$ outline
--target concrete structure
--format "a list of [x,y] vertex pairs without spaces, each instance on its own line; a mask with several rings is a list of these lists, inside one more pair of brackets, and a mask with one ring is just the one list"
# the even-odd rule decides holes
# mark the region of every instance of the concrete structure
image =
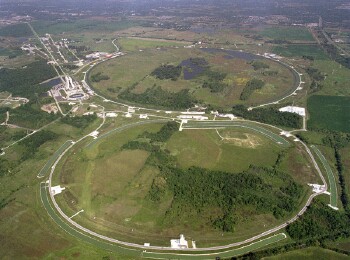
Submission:
[[60,194],[64,189],[65,191],[65,187],[61,187],[60,185],[52,187],[51,186],[51,191],[53,195],[55,195]]
[[232,114],[218,114],[215,116],[223,118],[229,118],[231,120],[235,119],[236,117]]
[[306,116],[306,113],[305,108],[301,107],[291,106],[285,106],[287,107],[280,108],[279,111],[283,112],[287,112],[294,113],[298,114],[304,117]]
[[113,112],[109,112],[105,114],[105,116],[110,118],[114,118],[118,116],[118,114]]
[[180,234],[180,239],[172,239],[170,240],[171,244],[171,248],[183,249],[187,249],[188,247],[188,243],[185,239],[184,235],[182,234]]
[[187,119],[202,120],[208,120],[208,117],[203,116],[199,115],[179,115],[181,116],[177,116],[177,118],[183,120],[183,119]]

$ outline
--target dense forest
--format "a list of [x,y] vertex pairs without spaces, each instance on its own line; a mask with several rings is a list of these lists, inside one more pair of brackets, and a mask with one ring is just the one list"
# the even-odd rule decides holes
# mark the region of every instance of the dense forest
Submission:
[[7,91],[13,94],[13,96],[19,96],[23,97],[32,98],[36,95],[40,95],[48,91],[50,87],[40,85],[39,87],[38,84],[48,79],[52,78],[56,76],[55,70],[50,66],[49,66],[45,60],[38,60],[22,68],[14,69],[0,68],[0,91]]
[[205,88],[209,88],[212,93],[216,93],[221,92],[228,86],[227,84],[223,82],[227,74],[225,73],[220,72],[212,71],[208,69],[204,74],[208,79],[203,82],[202,87]]
[[258,60],[255,60],[249,63],[251,64],[249,65],[253,66],[254,70],[267,69],[271,67],[267,64],[263,62]]
[[104,75],[100,72],[97,73],[92,75],[91,76],[91,81],[94,82],[100,82],[102,80],[106,80],[110,79],[110,77],[106,75]]
[[96,113],[91,115],[81,116],[76,116],[72,117],[68,116],[61,118],[61,122],[75,127],[80,129],[84,129],[88,126],[95,120],[97,119]]
[[232,113],[243,118],[264,123],[280,126],[288,127],[292,128],[296,128],[298,129],[302,127],[302,117],[297,114],[286,112],[281,112],[274,108],[258,108],[248,111],[247,108],[242,105],[233,106]]
[[189,90],[185,89],[175,93],[165,90],[164,90],[159,86],[154,86],[151,88],[147,89],[144,93],[138,94],[132,92],[133,88],[129,88],[120,94],[118,97],[125,100],[133,102],[151,106],[155,104],[162,107],[166,108],[175,109],[184,109],[188,108],[193,107],[197,100],[189,93]]
[[21,106],[14,109],[9,109],[10,117],[9,123],[12,124],[21,126],[26,127],[32,129],[37,129],[45,125],[58,118],[59,116],[52,113],[47,113],[41,110],[40,109],[40,104],[36,103],[35,101],[31,101],[26,104]]
[[[138,136],[138,138],[125,144],[121,149],[141,149],[149,151],[151,153],[146,163],[155,166],[160,170],[160,174],[153,180],[148,196],[148,200],[158,203],[162,200],[164,194],[170,191],[173,196],[173,200],[171,205],[166,214],[165,219],[171,219],[175,216],[181,215],[192,214],[201,215],[205,210],[217,209],[217,214],[211,216],[208,224],[215,228],[227,232],[233,232],[241,217],[238,209],[246,207],[253,208],[256,214],[263,214],[268,213],[272,214],[277,218],[282,218],[297,209],[298,201],[303,192],[302,186],[298,184],[287,174],[278,170],[277,167],[269,168],[252,166],[246,171],[238,174],[234,174],[226,172],[210,170],[198,167],[192,167],[185,169],[177,167],[176,159],[167,151],[161,143],[165,143],[178,128],[177,123],[173,122],[169,122],[156,133],[150,133],[146,132]],[[272,176],[279,185],[272,186],[269,181]]]
[[20,144],[23,150],[23,151],[21,159],[24,160],[28,159],[33,157],[38,150],[41,145],[48,141],[55,139],[58,135],[50,131],[43,130],[38,132],[34,134],[29,138],[23,140]]
[[261,89],[265,84],[263,81],[255,78],[252,78],[254,79],[248,81],[245,86],[240,96],[240,99],[243,100],[247,100],[255,90]]
[[156,77],[157,78],[162,80],[165,79],[170,79],[174,81],[178,79],[181,74],[182,70],[182,67],[180,66],[168,65],[161,65],[161,66],[155,69],[151,74],[151,75]]

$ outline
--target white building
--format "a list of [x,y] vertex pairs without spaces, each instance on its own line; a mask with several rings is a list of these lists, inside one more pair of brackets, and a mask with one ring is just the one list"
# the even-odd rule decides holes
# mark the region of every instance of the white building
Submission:
[[306,113],[305,108],[301,107],[291,106],[285,106],[287,107],[280,108],[279,111],[282,112],[286,112],[295,113],[300,115],[304,117],[306,116]]
[[188,243],[185,239],[184,235],[182,234],[180,234],[180,239],[172,239],[170,240],[171,244],[171,248],[183,249],[187,249],[188,247]]

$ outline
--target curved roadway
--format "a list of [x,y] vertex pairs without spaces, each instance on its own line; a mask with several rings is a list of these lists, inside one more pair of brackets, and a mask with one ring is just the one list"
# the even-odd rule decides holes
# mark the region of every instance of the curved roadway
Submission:
[[[174,251],[176,250],[168,247],[152,246],[146,246],[122,241],[99,234],[80,225],[68,217],[60,208],[57,203],[51,190],[52,176],[58,163],[70,148],[72,148],[74,144],[81,141],[90,135],[86,135],[73,143],[59,155],[52,167],[49,177],[48,184],[49,192],[52,204],[56,210],[66,222],[87,234],[114,244],[122,245],[128,247],[146,250],[153,250],[168,251],[170,250]],[[272,234],[284,228],[289,224],[297,220],[298,217],[303,214],[311,203],[312,199],[322,193],[313,193],[308,199],[303,208],[299,211],[297,215],[284,223],[278,226],[243,241],[232,243],[228,245],[193,249],[194,248],[184,249],[187,251],[193,252],[200,251],[211,251],[227,249],[243,245]],[[301,141],[300,141],[305,148],[324,185],[324,191],[327,191],[327,184],[309,148]],[[111,131],[117,132],[139,124],[149,123],[153,123],[167,120],[150,120],[148,121],[143,121],[117,128]],[[265,135],[267,134],[262,131],[260,126],[259,128],[255,127],[255,130]],[[109,100],[114,103],[128,107],[129,105]],[[96,131],[101,128],[105,121],[105,117],[103,117],[103,121]],[[155,109],[141,108],[143,109],[153,111],[159,111]],[[102,138],[109,134],[107,133],[99,137]],[[293,67],[292,69],[298,74],[300,79],[300,75]],[[264,104],[264,105],[275,104],[276,102]],[[229,121],[234,123],[237,127],[237,122],[233,121]],[[182,248],[176,251],[185,251]],[[97,95],[105,100],[106,100],[103,96]],[[93,66],[85,73],[85,78],[87,73]],[[269,126],[281,130],[283,130],[273,126]],[[254,126],[249,126],[249,128],[254,128]],[[107,60],[103,60],[98,63],[100,63]],[[296,90],[291,94],[289,96],[294,94]],[[292,135],[293,139],[297,137]],[[114,42],[112,43],[118,48]],[[287,98],[287,96],[279,100]],[[243,122],[250,122],[248,121],[242,121]],[[300,80],[299,87],[301,82]]]
[[[169,247],[153,246],[146,246],[138,244],[122,241],[99,234],[80,225],[67,216],[60,208],[57,203],[51,190],[52,178],[56,166],[69,149],[73,147],[74,144],[81,141],[90,135],[86,135],[75,142],[62,152],[55,162],[51,169],[48,182],[49,192],[52,203],[54,207],[64,220],[76,228],[88,234],[103,240],[128,247],[137,248],[147,250],[160,250],[164,251],[175,250]],[[297,220],[298,217],[304,213],[314,197],[320,194],[318,193],[313,193],[308,199],[306,203],[296,216],[276,227],[245,240],[221,246],[194,249],[192,248],[186,249],[186,251],[214,251],[227,249],[243,245],[272,234],[284,228],[289,224]],[[149,123],[165,122],[167,120],[150,120],[148,121],[143,121],[122,126],[112,130],[101,136],[100,138],[103,138],[113,132],[117,132],[133,126]],[[302,142],[301,142],[305,148],[320,176],[326,191],[327,187],[327,184],[309,148]],[[216,121],[218,122],[225,123],[225,127],[231,124],[236,127],[240,125],[235,121]],[[267,134],[261,132],[261,126],[255,128],[255,130],[265,135]],[[242,121],[242,127],[246,127],[247,121]],[[212,121],[208,121],[208,127],[212,127]],[[251,124],[250,128],[254,128],[254,124]],[[197,123],[205,124],[205,121]],[[99,129],[103,124],[103,123],[97,128]],[[184,251],[182,248],[178,251]],[[219,125],[215,125],[216,128]]]

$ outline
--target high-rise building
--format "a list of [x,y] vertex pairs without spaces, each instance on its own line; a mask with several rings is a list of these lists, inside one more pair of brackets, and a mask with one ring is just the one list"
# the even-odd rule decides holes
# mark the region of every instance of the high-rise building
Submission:
[[319,18],[319,23],[318,24],[319,28],[323,28],[323,20],[321,16]]

